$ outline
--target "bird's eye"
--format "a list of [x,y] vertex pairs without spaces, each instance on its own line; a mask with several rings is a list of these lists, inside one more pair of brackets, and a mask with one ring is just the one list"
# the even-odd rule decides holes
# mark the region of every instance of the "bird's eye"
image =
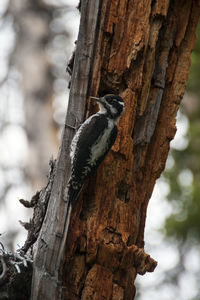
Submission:
[[109,104],[113,104],[113,99],[110,97],[109,97],[106,99]]

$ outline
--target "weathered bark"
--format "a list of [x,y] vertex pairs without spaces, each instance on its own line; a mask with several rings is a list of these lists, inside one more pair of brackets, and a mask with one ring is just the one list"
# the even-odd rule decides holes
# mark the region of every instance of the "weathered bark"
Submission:
[[[194,0],[182,1],[163,0],[151,1],[129,0],[103,1],[82,0],[80,29],[76,52],[66,124],[74,125],[76,118],[79,122],[84,119],[87,97],[112,93],[121,94],[126,104],[126,110],[120,122],[117,141],[96,174],[87,182],[72,213],[70,226],[67,232],[69,218],[65,217],[68,212],[66,200],[66,186],[70,170],[69,147],[73,134],[72,130],[66,125],[64,132],[48,208],[38,242],[33,276],[32,299],[122,299],[133,300],[135,293],[134,281],[138,272],[142,274],[155,268],[156,262],[145,253],[143,240],[147,206],[156,180],[164,169],[169,149],[169,144],[176,131],[176,114],[185,90],[190,62],[190,54],[195,42],[195,33],[200,11],[200,3]],[[94,107],[89,104],[88,114],[94,113]]]
[[[61,299],[65,288],[61,279],[62,268],[64,260],[64,251],[66,240],[69,219],[68,216],[69,209],[66,200],[66,186],[70,171],[69,147],[74,133],[69,126],[65,126],[62,138],[62,143],[56,167],[53,185],[47,211],[36,247],[34,258],[35,258],[32,289],[32,299]],[[83,3],[83,7],[91,9],[91,13],[87,17],[84,13],[81,20],[79,36],[75,60],[67,114],[66,119],[66,125],[76,125],[76,121],[81,122],[85,119],[86,101],[88,94],[88,90],[92,67],[94,43],[97,25],[97,18],[99,6],[99,1],[94,2],[90,1],[87,7],[87,2]]]

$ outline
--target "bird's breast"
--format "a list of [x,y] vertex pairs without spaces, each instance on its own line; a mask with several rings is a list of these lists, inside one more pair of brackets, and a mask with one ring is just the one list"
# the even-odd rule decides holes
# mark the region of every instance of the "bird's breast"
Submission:
[[113,120],[109,120],[108,122],[108,126],[106,127],[102,133],[98,138],[94,144],[91,149],[90,157],[88,162],[92,165],[93,163],[94,165],[96,161],[108,151],[109,146],[110,142],[110,138],[113,128],[116,126]]

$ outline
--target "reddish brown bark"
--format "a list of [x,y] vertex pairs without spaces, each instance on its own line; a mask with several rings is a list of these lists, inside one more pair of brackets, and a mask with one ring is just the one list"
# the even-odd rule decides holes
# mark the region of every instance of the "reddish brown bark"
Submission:
[[[126,104],[126,110],[119,124],[119,134],[115,144],[96,174],[87,182],[74,210],[68,235],[63,279],[66,286],[65,299],[133,299],[135,294],[134,281],[137,273],[143,274],[147,271],[153,271],[156,265],[155,261],[146,255],[142,249],[145,245],[143,240],[147,206],[157,179],[163,171],[169,150],[169,145],[176,131],[176,114],[185,90],[190,62],[190,54],[195,42],[195,33],[200,9],[198,1],[168,1],[159,0],[155,1],[125,0],[111,1],[103,0],[99,17],[99,27],[95,40],[94,67],[88,94],[94,96],[109,93],[116,93],[122,96]],[[89,107],[89,115],[95,111],[92,103]]]
[[[31,300],[57,299],[83,299],[100,299],[133,299],[135,294],[134,281],[138,273],[143,274],[154,270],[156,263],[144,250],[144,231],[147,206],[156,181],[164,168],[169,149],[169,145],[176,131],[176,114],[185,90],[190,62],[190,54],[195,42],[195,33],[200,11],[199,1],[135,0],[82,0],[81,23],[74,64],[67,116],[59,155],[56,166],[50,179],[51,189],[48,193],[49,204],[34,252],[34,267]],[[70,171],[69,147],[74,133],[68,125],[74,125],[76,120],[83,122],[88,96],[100,96],[108,93],[121,94],[126,104],[125,113],[120,121],[118,137],[113,147],[95,175],[87,181],[72,213],[70,226],[68,231],[69,215],[66,186]],[[96,107],[89,103],[87,115],[95,113]],[[42,193],[39,194],[41,204],[45,200]]]

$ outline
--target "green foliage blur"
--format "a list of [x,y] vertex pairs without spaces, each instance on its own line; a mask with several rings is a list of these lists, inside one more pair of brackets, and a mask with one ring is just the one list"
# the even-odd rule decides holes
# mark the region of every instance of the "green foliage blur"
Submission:
[[170,155],[174,163],[172,167],[165,172],[165,176],[170,186],[170,192],[168,196],[169,201],[171,201],[173,208],[173,213],[166,221],[165,228],[167,236],[176,238],[182,246],[189,240],[196,244],[200,244],[200,21],[197,30],[197,41],[191,57],[191,65],[188,83],[187,86],[187,92],[184,98],[181,109],[181,114],[188,124],[188,128],[185,136],[186,146],[181,150],[172,149]]

